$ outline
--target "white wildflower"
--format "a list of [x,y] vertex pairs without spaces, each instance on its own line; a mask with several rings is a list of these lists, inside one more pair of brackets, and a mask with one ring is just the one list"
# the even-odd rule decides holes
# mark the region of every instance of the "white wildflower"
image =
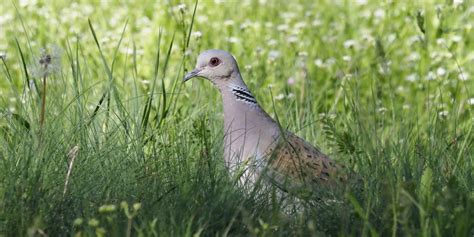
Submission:
[[282,25],[278,25],[277,28],[278,31],[283,31],[283,32],[288,30],[289,28],[290,27],[286,24],[280,24]]
[[12,22],[10,21],[14,19],[14,18],[12,14],[8,13],[1,12],[3,13],[0,16],[0,26],[6,24],[4,23]]
[[351,57],[349,55],[345,55],[342,57],[343,61],[349,62],[350,60],[351,62]]
[[230,43],[239,43],[240,41],[240,39],[236,37],[231,37],[227,38],[227,41]]
[[302,51],[298,53],[298,56],[305,58],[309,55],[308,54],[306,51]]
[[[464,26],[464,30],[467,32],[471,31],[473,27],[474,26],[470,23],[466,23]],[[474,13],[474,7],[473,5],[470,9],[472,10],[471,13],[471,14]]]
[[196,21],[200,23],[203,23],[208,21],[208,16],[204,15],[197,14],[199,15],[197,16],[196,17]]
[[362,17],[364,19],[368,19],[372,16],[372,12],[368,9],[366,10],[365,10],[360,13],[360,17]]
[[352,79],[353,79],[353,74],[349,73],[345,74],[344,74],[342,79],[348,81]]
[[418,75],[416,74],[410,74],[404,79],[407,81],[413,82],[417,80],[418,80]]
[[202,32],[200,31],[195,31],[197,32],[193,32],[192,35],[194,38],[198,38],[198,39],[202,37]]
[[296,17],[296,14],[293,12],[283,12],[281,15],[283,19],[289,20]]
[[415,43],[419,42],[422,37],[423,36],[416,35],[414,36],[412,36],[407,39],[408,46],[409,45],[413,45]]
[[470,76],[467,72],[463,71],[463,72],[458,74],[458,79],[462,81],[466,81],[469,80],[469,76]]
[[441,111],[437,114],[441,117],[447,117],[449,115],[449,111],[443,110],[444,111]]
[[328,58],[325,63],[326,66],[329,67],[335,64],[336,63],[336,59],[334,58]]
[[372,31],[369,29],[365,29],[365,28],[361,30],[361,35],[362,35],[361,39],[367,44],[372,44],[375,40],[373,39],[375,39],[372,35]]
[[37,0],[20,0],[19,3],[20,7],[22,7],[33,6],[37,4]]
[[413,52],[409,54],[407,58],[408,61],[413,62],[418,61],[420,58],[420,54],[417,52]]
[[234,21],[229,19],[230,20],[225,20],[224,22],[224,26],[230,26],[234,25]]
[[433,59],[437,59],[441,57],[441,54],[439,52],[435,51],[434,51],[430,53],[430,58]]
[[287,42],[292,43],[294,43],[298,41],[298,37],[294,35],[290,35],[287,39]]
[[401,93],[405,92],[406,90],[406,88],[402,86],[397,86],[396,91],[396,92]]
[[355,40],[351,39],[346,41],[343,43],[344,48],[353,48],[357,46],[358,42]]
[[436,78],[436,74],[434,72],[430,71],[429,71],[426,77],[427,80],[435,80]]
[[265,22],[264,26],[267,28],[272,28],[274,26],[272,22]]
[[192,50],[188,48],[185,52],[184,54],[185,56],[189,56],[192,55],[193,50],[192,52]]
[[323,67],[324,65],[324,64],[323,60],[318,58],[319,59],[315,59],[314,62],[314,64],[318,67]]
[[458,43],[462,41],[462,37],[458,35],[453,35],[451,38],[452,41]]
[[247,20],[246,21],[240,24],[240,29],[243,30],[247,29],[249,26],[253,25],[253,23],[251,21]]
[[474,98],[469,98],[467,101],[468,104],[470,105],[474,105]]
[[180,5],[175,6],[175,10],[183,12],[186,10],[186,4],[182,3],[183,4],[178,4]]
[[270,39],[267,43],[269,46],[273,46],[277,45],[278,41],[274,39]]
[[280,57],[281,55],[281,53],[279,51],[273,50],[269,52],[268,55],[269,59],[272,61],[273,61]]
[[439,67],[436,72],[439,77],[441,77],[445,75],[446,75],[446,71],[443,67]]
[[297,22],[294,27],[297,29],[301,29],[305,28],[307,24],[305,23],[307,22],[302,21],[301,22]]
[[375,9],[374,16],[376,19],[383,19],[385,16],[385,11],[382,9],[377,9],[376,11]]
[[285,98],[285,95],[281,93],[276,96],[275,97],[276,100],[281,100]]
[[383,114],[387,111],[387,108],[383,107],[381,107],[377,109],[377,112]]
[[316,27],[321,26],[322,25],[322,21],[318,19],[314,19],[316,20],[313,20],[312,25]]
[[438,38],[436,41],[437,44],[440,45],[446,45],[446,40],[442,38]]
[[389,43],[393,43],[396,39],[396,34],[389,34],[387,38],[387,40]]
[[453,0],[453,5],[456,7],[463,4],[464,2],[464,0]]
[[134,52],[133,48],[127,47],[122,47],[121,49],[120,47],[120,52],[127,55],[133,55]]
[[83,16],[88,16],[92,14],[94,12],[95,8],[94,9],[93,5],[89,4],[81,4],[80,8],[83,14]]

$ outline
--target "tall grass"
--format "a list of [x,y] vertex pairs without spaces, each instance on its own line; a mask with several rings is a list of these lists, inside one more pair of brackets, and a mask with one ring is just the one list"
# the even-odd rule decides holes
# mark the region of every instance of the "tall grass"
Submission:
[[[107,3],[103,11],[98,12],[89,4],[44,3],[25,5],[10,2],[0,3],[8,23],[1,23],[0,52],[7,51],[7,57],[1,55],[0,110],[0,235],[9,236],[39,235],[156,236],[227,235],[280,236],[360,235],[381,236],[469,236],[474,234],[474,205],[472,91],[472,32],[473,7],[468,3],[437,3],[369,2],[364,4],[333,2],[298,1],[288,5],[270,1],[265,4],[251,1],[242,3],[230,2],[225,4],[148,2],[138,6],[131,3]],[[252,195],[244,194],[227,175],[222,158],[222,112],[218,93],[210,84],[196,80],[184,85],[180,82],[184,71],[192,69],[198,52],[208,48],[224,48],[236,56],[245,80],[264,108],[273,114],[277,114],[282,126],[296,132],[357,173],[363,188],[350,190],[340,198],[341,202],[317,205],[309,200],[306,210],[287,216],[272,192]],[[62,69],[48,76],[48,94],[43,91],[40,78],[33,77],[31,70],[40,48],[54,44],[63,49]],[[40,121],[42,94],[47,96],[43,126]]]

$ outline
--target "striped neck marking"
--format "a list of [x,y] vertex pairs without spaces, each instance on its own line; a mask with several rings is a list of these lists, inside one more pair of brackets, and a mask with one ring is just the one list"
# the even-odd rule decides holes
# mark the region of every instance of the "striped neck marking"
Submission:
[[239,86],[231,88],[231,92],[236,96],[237,100],[242,101],[249,104],[257,104],[257,102],[255,98],[253,96],[250,91],[249,92],[246,88],[238,87]]

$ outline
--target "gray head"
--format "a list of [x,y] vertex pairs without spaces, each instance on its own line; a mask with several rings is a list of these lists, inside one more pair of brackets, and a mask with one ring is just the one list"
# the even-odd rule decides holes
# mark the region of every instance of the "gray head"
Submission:
[[237,75],[240,81],[240,73],[238,68],[237,63],[233,56],[229,53],[225,51],[221,50],[213,50],[215,49],[202,52],[198,57],[195,69],[185,75],[183,81],[186,81],[194,77],[203,77],[209,80],[215,84],[222,84],[222,82],[232,79],[232,75]]

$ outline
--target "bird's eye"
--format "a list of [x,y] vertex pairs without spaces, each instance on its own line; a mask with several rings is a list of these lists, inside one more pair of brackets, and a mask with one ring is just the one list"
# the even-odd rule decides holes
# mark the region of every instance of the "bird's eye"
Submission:
[[210,66],[214,67],[220,64],[221,61],[216,57],[214,57],[210,59],[209,64]]

